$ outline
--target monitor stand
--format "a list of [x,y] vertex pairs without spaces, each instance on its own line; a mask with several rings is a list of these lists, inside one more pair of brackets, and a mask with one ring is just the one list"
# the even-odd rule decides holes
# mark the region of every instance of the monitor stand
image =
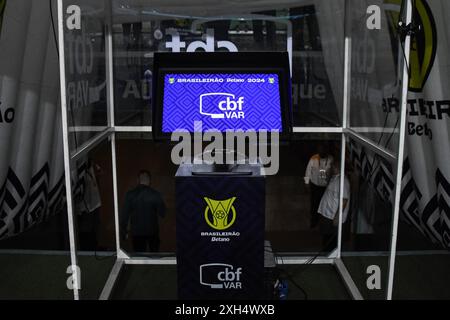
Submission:
[[215,163],[213,166],[213,172],[221,173],[232,172],[232,170],[235,165],[225,164],[219,164]]
[[[178,299],[189,299],[225,300],[236,299],[264,299],[264,249],[264,237],[266,193],[266,181],[261,164],[230,164],[230,172],[215,172],[214,163],[184,163],[178,168],[175,179],[177,260]],[[227,288],[217,289],[216,285],[221,284],[222,280],[217,280],[217,274],[224,269],[237,275],[242,270],[238,280],[225,281],[231,285]],[[236,219],[228,224],[229,220],[223,222],[221,230],[214,228],[215,213],[220,216],[220,211]],[[243,171],[251,173],[244,176]]]
[[[197,176],[246,176],[253,175],[253,171],[251,170],[243,170],[238,168],[240,167],[234,164],[213,164],[210,169],[211,170],[201,171],[192,171],[192,175]],[[238,170],[234,170],[235,168],[240,169]]]
[[237,176],[238,175],[242,176],[243,175],[252,175],[253,173],[252,169],[248,170],[247,168],[243,169],[242,166],[235,163],[226,163],[226,160],[229,158],[230,154],[236,152],[231,150],[224,149],[222,150],[215,150],[214,157],[220,156],[222,163],[213,163],[206,166],[200,165],[200,167],[196,167],[201,170],[193,170],[191,175],[198,175],[206,176],[210,175],[214,176],[216,175],[220,176],[233,175]]

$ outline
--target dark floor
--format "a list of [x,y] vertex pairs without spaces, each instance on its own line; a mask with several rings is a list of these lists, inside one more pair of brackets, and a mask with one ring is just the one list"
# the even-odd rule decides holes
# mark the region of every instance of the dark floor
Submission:
[[[266,207],[266,239],[270,240],[275,252],[317,252],[323,248],[319,228],[310,228],[309,192],[302,181],[308,157],[315,152],[315,147],[319,142],[328,141],[337,146],[335,138],[341,135],[316,135],[307,134],[297,136],[302,139],[280,149],[280,171],[278,175],[267,178]],[[0,299],[72,299],[72,294],[66,287],[67,274],[66,270],[70,263],[69,256],[57,255],[42,256],[1,254],[1,249],[52,250],[68,250],[67,214],[61,213],[17,236],[0,241]],[[170,147],[149,141],[126,138],[118,141],[118,173],[120,201],[128,189],[136,184],[136,175],[132,171],[147,167],[152,170],[155,187],[163,193],[168,206],[168,215],[161,223],[161,251],[174,252],[176,248],[174,174],[177,168],[170,162]],[[400,256],[397,261],[394,298],[405,299],[450,299],[450,255]],[[113,299],[172,299],[176,297],[176,273],[174,267],[134,266],[124,269],[116,289]],[[346,257],[344,261],[364,297],[371,299],[382,299],[385,295],[385,279],[387,272],[387,257],[370,257]],[[295,280],[307,293],[309,299],[349,299],[347,291],[333,267],[313,265],[302,274],[292,271]],[[115,228],[112,205],[112,179],[110,175],[104,174],[98,177],[102,198],[99,227],[87,234],[96,244],[85,250],[115,250]],[[81,256],[82,282],[81,296],[85,299],[94,299],[98,298],[114,262],[114,258],[98,259],[91,256]],[[343,251],[385,251],[389,250],[391,226],[389,220],[380,219],[380,225],[373,234],[354,234],[344,228]],[[399,224],[397,250],[430,250],[439,249],[435,244],[431,244],[418,230],[400,219]],[[370,291],[366,289],[367,267],[372,264],[379,265],[382,271],[383,285],[381,290]],[[103,172],[111,172],[111,160],[109,144],[104,144],[91,154],[101,167]],[[289,299],[304,299],[302,293],[291,282]],[[376,207],[381,216],[390,217],[390,211]],[[77,228],[77,236],[82,244],[86,233]],[[129,249],[129,243],[122,243],[122,248]],[[129,157],[139,152],[140,157]]]
[[[69,261],[69,255],[0,254],[0,300],[11,299],[72,299],[72,292],[67,289],[66,282],[69,275],[66,271]],[[437,255],[399,256],[396,263],[396,276],[394,286],[394,299],[450,299],[450,254],[438,254]],[[111,299],[176,299],[176,266],[126,266],[122,271]],[[284,266],[283,268],[306,293],[309,300],[341,300],[350,298],[345,286],[333,266],[327,265],[312,265],[306,268],[302,266]],[[97,299],[100,294],[114,262],[114,257],[79,256],[79,263],[81,267],[82,278],[81,299]],[[387,257],[344,257],[344,262],[365,299],[383,299],[385,292],[385,281],[382,281],[382,290],[369,291],[366,287],[367,266],[375,264],[380,266],[383,274],[386,269]],[[290,281],[288,299],[303,300],[306,296]]]
[[[67,289],[66,283],[70,274],[66,273],[67,269],[70,264],[70,259],[69,255],[46,255],[26,254],[22,255],[14,254],[0,254],[0,300],[9,299],[15,300],[18,299],[36,299],[41,300],[52,299],[73,299],[73,293]],[[94,257],[90,256],[80,256],[78,261],[81,271],[81,288],[83,293],[83,297],[87,299],[97,299],[114,263],[114,258],[100,258],[103,260],[98,260]]]
[[[175,266],[126,266],[114,291],[113,299],[140,299],[163,300],[172,300],[177,298],[177,286],[176,279],[177,275]],[[315,300],[338,300],[350,298],[343,283],[341,281],[333,266],[325,265],[315,265],[300,273],[301,268],[292,266],[284,267],[283,270],[290,273],[297,285],[301,287],[306,292],[307,296],[290,281],[288,298],[294,300],[304,300],[305,298]]]

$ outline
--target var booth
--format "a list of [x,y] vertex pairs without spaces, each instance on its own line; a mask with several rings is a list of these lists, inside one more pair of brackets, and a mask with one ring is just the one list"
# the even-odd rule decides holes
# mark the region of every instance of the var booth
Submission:
[[[265,190],[265,172],[258,155],[250,151],[259,143],[258,134],[276,131],[276,138],[272,137],[270,143],[279,145],[279,138],[289,139],[292,125],[289,67],[288,53],[271,52],[245,53],[155,53],[153,72],[154,81],[153,128],[155,140],[169,141],[169,136],[176,141],[181,133],[190,142],[201,145],[206,136],[215,134],[214,139],[205,139],[219,146],[206,148],[192,158],[183,153],[184,162],[179,165],[175,178],[178,290],[180,299],[270,298],[264,290]],[[245,157],[246,151],[242,147],[248,140],[249,158]]]
[[[327,280],[342,286],[349,298],[367,299],[365,264],[360,265],[358,259],[346,260],[349,240],[345,236],[348,227],[343,192],[336,192],[337,211],[334,243],[322,237],[321,229],[309,226],[309,190],[303,183],[307,160],[317,152],[319,143],[328,146],[337,166],[337,190],[343,190],[347,182],[344,174],[351,167],[385,183],[373,195],[386,197],[385,219],[376,225],[369,219],[352,231],[358,241],[366,235],[380,235],[384,254],[377,256],[383,271],[381,298],[392,299],[401,183],[403,166],[408,80],[407,62],[410,48],[410,34],[400,37],[392,26],[396,19],[410,24],[412,16],[412,1],[404,1],[402,6],[390,6],[381,17],[381,30],[367,29],[365,1],[345,1],[345,6],[336,6],[327,1],[269,1],[269,5],[255,1],[229,2],[207,1],[200,5],[170,1],[59,0],[57,19],[60,71],[65,174],[74,299],[83,299],[83,275],[77,267],[82,260],[77,239],[78,174],[82,165],[98,147],[108,150],[112,181],[109,194],[111,218],[105,232],[110,232],[116,261],[98,298],[111,299],[123,286],[123,274],[134,268],[155,268],[159,274],[171,274],[162,281],[155,275],[149,287],[156,286],[159,297],[176,282],[177,292],[173,299],[264,299],[283,298],[283,284],[293,281],[289,290],[298,290],[291,273],[316,272],[312,290],[327,292]],[[135,171],[149,165],[154,186],[163,192],[169,214],[161,223],[161,252],[132,252],[120,226],[121,212],[126,189],[135,183]],[[229,130],[245,132],[246,148],[227,148]],[[398,112],[383,112],[383,99],[388,96],[398,99]],[[187,143],[192,152],[189,157],[174,157],[177,141]],[[269,140],[252,142],[252,131],[272,134]],[[221,139],[224,143],[207,156],[207,145]],[[353,214],[362,210],[365,204],[353,202]],[[271,149],[273,155],[251,153]],[[134,145],[133,149],[126,147],[125,140]],[[223,163],[231,151],[231,162]],[[208,134],[209,141],[197,142]],[[127,284],[144,281],[143,277]],[[385,176],[373,175],[382,170]]]

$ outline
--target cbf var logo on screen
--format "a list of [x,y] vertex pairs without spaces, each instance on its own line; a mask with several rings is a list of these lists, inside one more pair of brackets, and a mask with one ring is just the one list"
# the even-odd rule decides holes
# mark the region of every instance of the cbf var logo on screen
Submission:
[[218,230],[224,230],[228,229],[235,223],[236,217],[236,211],[233,205],[237,197],[235,197],[225,200],[220,201],[211,199],[205,197],[204,200],[206,201],[207,205],[204,212],[204,217],[207,224],[212,228]]
[[199,100],[199,104],[200,114],[211,117],[213,119],[245,119],[245,114],[243,110],[244,104],[244,97],[237,97],[233,94],[227,93],[208,93],[200,95]]

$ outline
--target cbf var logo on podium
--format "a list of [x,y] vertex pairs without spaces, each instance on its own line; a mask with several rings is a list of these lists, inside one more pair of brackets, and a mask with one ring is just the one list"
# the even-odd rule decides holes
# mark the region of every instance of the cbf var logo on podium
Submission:
[[240,267],[235,268],[233,265],[220,263],[210,263],[208,264],[200,265],[200,283],[201,285],[210,287],[212,289],[242,289],[241,274],[242,276],[242,268]]
[[236,199],[236,197],[221,201],[210,199],[206,197],[203,199],[207,202],[207,207],[205,208],[204,217],[208,225],[214,229],[222,231],[222,230],[226,230],[231,227],[234,223],[236,219],[236,211],[233,204]]

